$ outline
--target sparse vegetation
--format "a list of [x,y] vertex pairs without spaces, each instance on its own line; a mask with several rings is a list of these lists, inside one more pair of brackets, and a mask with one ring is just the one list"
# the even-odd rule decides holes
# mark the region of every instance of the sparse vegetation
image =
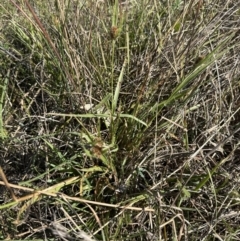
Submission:
[[240,2],[216,0],[163,1],[155,0],[122,1],[112,0],[58,0],[54,1],[2,0],[0,4],[0,141],[0,178],[0,240],[81,240],[123,241],[204,240],[227,241],[240,239],[240,219],[239,212],[240,198],[239,159],[240,111],[240,64]]

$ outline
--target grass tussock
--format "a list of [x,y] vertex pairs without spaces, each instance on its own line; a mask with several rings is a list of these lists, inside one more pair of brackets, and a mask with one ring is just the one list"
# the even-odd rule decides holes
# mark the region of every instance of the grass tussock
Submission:
[[0,239],[37,240],[101,240],[106,241],[137,240],[240,240],[239,200],[240,192],[239,169],[240,101],[239,63],[240,41],[240,2],[231,0],[195,1],[120,0],[90,1],[26,1],[2,0],[0,4],[0,119],[0,178]]

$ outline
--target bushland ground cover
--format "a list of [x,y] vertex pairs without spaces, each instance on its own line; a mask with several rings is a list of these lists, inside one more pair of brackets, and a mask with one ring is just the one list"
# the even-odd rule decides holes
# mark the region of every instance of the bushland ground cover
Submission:
[[240,240],[239,204],[240,200],[239,158],[240,114],[239,84],[240,20],[240,2],[232,0],[192,0],[186,1],[168,0],[164,1],[154,0],[124,1],[93,0],[83,1],[57,0],[53,1],[1,0],[0,7],[0,136],[1,141],[0,150],[0,235],[0,239],[51,240],[102,240],[106,241],[129,240]]

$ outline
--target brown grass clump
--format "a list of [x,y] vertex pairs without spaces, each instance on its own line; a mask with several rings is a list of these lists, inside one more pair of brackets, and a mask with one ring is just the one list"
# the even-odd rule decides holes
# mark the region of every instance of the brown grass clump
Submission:
[[0,99],[0,156],[0,239],[29,240],[79,240],[128,241],[149,240],[153,241],[174,240],[240,240],[239,209],[240,184],[238,176],[240,120],[239,49],[240,3],[236,1],[194,1],[149,1],[145,0],[109,1],[4,1],[0,2]]

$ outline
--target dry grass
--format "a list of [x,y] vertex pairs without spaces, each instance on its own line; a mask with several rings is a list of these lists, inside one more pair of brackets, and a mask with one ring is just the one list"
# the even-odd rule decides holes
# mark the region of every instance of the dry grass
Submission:
[[1,1],[0,12],[3,16],[0,21],[0,104],[1,168],[0,239],[51,240],[145,240],[240,240],[239,211],[240,181],[238,176],[240,119],[239,104],[239,46],[239,26],[240,4],[236,1],[146,1],[54,1],[11,1]]

